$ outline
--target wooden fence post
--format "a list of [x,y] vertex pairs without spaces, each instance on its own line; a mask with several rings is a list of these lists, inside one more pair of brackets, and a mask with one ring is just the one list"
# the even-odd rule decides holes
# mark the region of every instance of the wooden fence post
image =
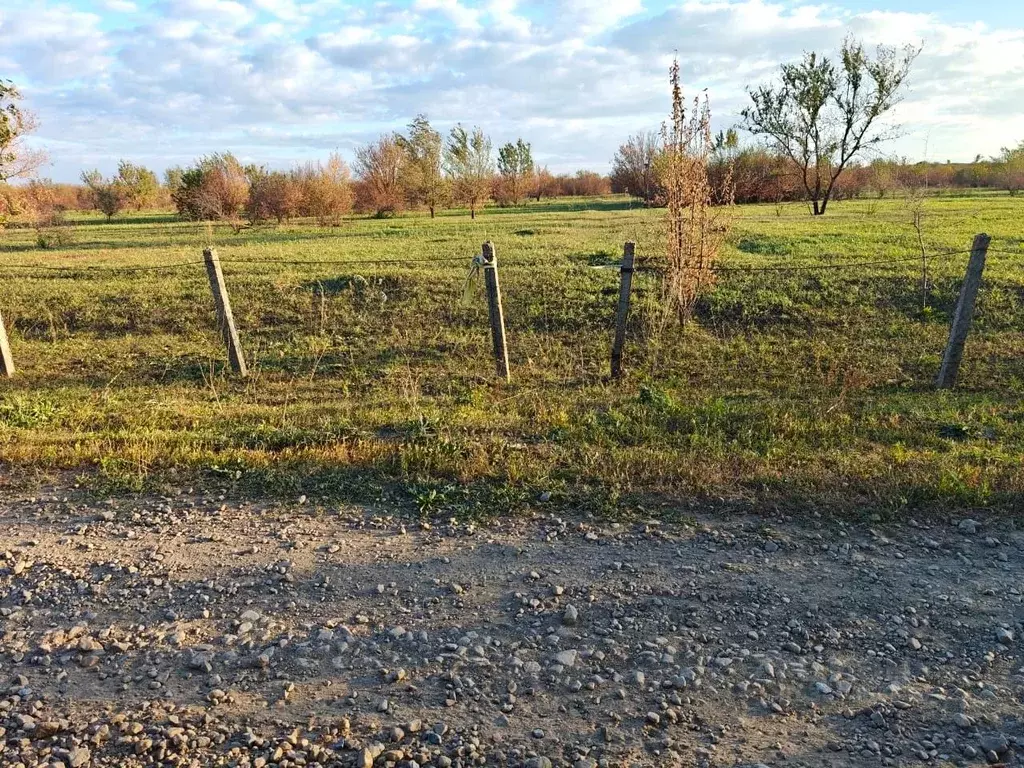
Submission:
[[15,370],[13,359],[7,335],[2,316],[0,314],[0,374],[8,378],[13,377]]
[[506,383],[510,381],[510,377],[503,311],[495,250],[492,242],[487,242],[482,245],[483,266],[494,355],[495,356],[497,376],[504,379]]
[[965,344],[973,318],[977,294],[980,286],[988,248],[992,239],[986,234],[978,234],[974,240],[964,281],[961,287],[957,306],[936,385],[940,389],[950,389],[955,385],[963,355]]
[[621,378],[622,374],[622,357],[625,341],[633,275],[634,271],[635,242],[625,242],[622,263],[620,270],[620,288],[616,319],[615,332],[611,356],[611,376],[616,379]]
[[244,378],[247,374],[247,368],[243,352],[233,316],[230,301],[220,263],[216,250],[208,247],[204,252],[204,260],[208,277],[215,302],[219,328],[227,348],[230,364],[234,372]]

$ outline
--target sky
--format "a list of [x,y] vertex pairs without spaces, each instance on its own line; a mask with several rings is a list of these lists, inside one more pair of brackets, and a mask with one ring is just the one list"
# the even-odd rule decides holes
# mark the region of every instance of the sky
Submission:
[[924,46],[913,70],[905,100],[892,115],[901,137],[884,147],[886,155],[937,161],[966,161],[1024,141],[1024,4],[1018,0],[839,0],[826,3],[783,0],[1,0],[0,5],[0,78],[13,79],[42,123],[33,143],[47,150],[53,163],[44,173],[57,181],[74,181],[86,167],[112,172],[121,157],[161,171],[215,151],[233,151],[241,160],[282,168],[338,151],[350,162],[358,145],[406,125],[419,112],[445,133],[455,123],[482,127],[497,145],[521,137],[532,144],[536,161],[559,173],[584,168],[607,172],[616,147],[631,133],[658,128],[669,112],[668,66],[678,52],[686,92],[691,96],[708,91],[716,129],[734,125],[748,99],[746,89],[771,79],[780,64],[811,50],[835,52],[849,33],[869,44]]

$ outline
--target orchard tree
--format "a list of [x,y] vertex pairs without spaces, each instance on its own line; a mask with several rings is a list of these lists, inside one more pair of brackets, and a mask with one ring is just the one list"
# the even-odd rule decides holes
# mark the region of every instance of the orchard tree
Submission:
[[518,205],[521,199],[529,188],[534,175],[534,163],[530,144],[525,142],[520,138],[514,143],[508,143],[498,149],[498,170],[501,176],[502,184],[505,197],[514,205]]
[[180,216],[188,221],[213,220],[223,220],[231,222],[238,229],[237,219],[248,199],[249,183],[244,166],[229,152],[212,154],[204,157],[182,172],[171,195]]
[[377,216],[382,217],[398,212],[402,209],[405,197],[405,190],[403,174],[407,157],[395,135],[382,135],[377,141],[359,148],[356,153],[355,171],[365,188],[368,205],[374,209]]
[[98,169],[82,173],[81,180],[88,190],[92,207],[105,215],[108,222],[124,209],[127,198],[123,187],[118,178],[106,179]]
[[557,179],[546,166],[538,169],[534,175],[530,190],[530,194],[537,202],[541,201],[542,197],[556,197],[559,191],[559,185]]
[[28,149],[24,143],[24,138],[38,126],[34,115],[22,109],[20,105],[23,96],[11,80],[0,79],[0,184],[12,179],[32,177],[47,160],[44,153]]
[[445,166],[449,176],[452,180],[454,197],[457,201],[469,207],[472,219],[475,219],[476,210],[487,200],[490,195],[494,174],[491,140],[477,127],[470,134],[460,123],[451,130],[445,149]]
[[173,166],[166,169],[164,173],[164,186],[168,193],[174,193],[181,185],[184,172],[180,166]]
[[125,202],[127,206],[139,211],[153,206],[160,191],[158,177],[154,172],[140,165],[136,165],[126,160],[120,160],[118,167],[117,180],[125,197]]
[[299,199],[298,208],[302,215],[313,217],[320,226],[337,226],[341,223],[343,216],[352,210],[354,196],[350,169],[338,153],[332,153],[326,163],[309,163],[292,172],[291,176],[299,191]]
[[289,219],[297,213],[301,200],[301,187],[293,176],[279,171],[271,171],[261,166],[249,172],[249,195],[245,208],[246,218],[254,225],[273,219],[279,224]]
[[439,132],[432,128],[426,115],[420,114],[408,125],[408,136],[400,136],[396,139],[406,155],[405,186],[411,203],[427,207],[433,219],[437,208],[447,205],[450,199],[450,185],[444,173],[443,160],[443,141]]
[[839,63],[813,52],[806,53],[799,62],[782,65],[779,82],[760,86],[749,92],[752,104],[742,111],[744,129],[767,140],[770,146],[793,162],[799,170],[803,187],[813,206],[814,215],[824,215],[838,180],[854,159],[895,136],[894,130],[881,125],[880,119],[902,100],[901,92],[920,49],[879,46],[874,56],[866,53],[862,44],[849,37],[843,44]]
[[612,161],[611,181],[615,191],[624,191],[649,203],[655,199],[657,190],[657,163],[660,150],[660,144],[657,134],[649,132],[632,135],[619,147]]
[[1003,186],[1015,197],[1024,187],[1024,140],[1016,148],[1003,148],[1001,154],[997,161],[1002,164],[1001,181]]

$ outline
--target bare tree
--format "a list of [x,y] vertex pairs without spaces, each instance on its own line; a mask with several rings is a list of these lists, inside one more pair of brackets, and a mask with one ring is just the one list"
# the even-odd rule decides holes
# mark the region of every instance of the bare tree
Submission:
[[757,136],[764,137],[776,150],[790,159],[800,171],[804,188],[816,215],[824,215],[840,175],[858,155],[894,137],[894,130],[879,124],[879,119],[901,101],[901,91],[920,48],[907,47],[900,51],[893,47],[879,46],[874,57],[867,54],[859,41],[849,37],[843,44],[839,66],[815,52],[806,53],[799,62],[782,65],[780,83],[759,86],[749,93],[753,104],[742,111],[744,128]]
[[23,96],[11,80],[0,79],[0,183],[19,178],[31,178],[47,161],[45,153],[26,148],[24,140],[38,125],[34,115],[22,109],[20,105]]
[[656,176],[657,159],[661,148],[657,134],[649,132],[632,135],[618,149],[613,159],[611,178],[614,190],[626,192],[649,203],[654,200],[657,191]]
[[555,176],[544,166],[537,170],[533,177],[530,190],[530,194],[537,202],[541,201],[542,197],[552,197],[557,196],[559,189],[559,185]]
[[451,131],[445,150],[445,161],[446,169],[453,182],[454,199],[470,207],[471,218],[475,219],[476,210],[490,195],[494,172],[491,140],[477,127],[470,134],[462,125],[457,125]]

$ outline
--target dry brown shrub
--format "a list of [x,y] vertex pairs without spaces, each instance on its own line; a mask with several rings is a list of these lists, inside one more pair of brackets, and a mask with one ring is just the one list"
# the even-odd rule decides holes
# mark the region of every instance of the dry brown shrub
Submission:
[[34,179],[19,189],[23,213],[29,218],[36,233],[37,246],[44,249],[66,246],[74,240],[73,229],[65,217],[67,198],[66,190],[47,179]]
[[[692,112],[687,116],[680,79],[679,65],[676,59],[670,70],[672,94],[672,114],[670,123],[662,128],[662,151],[659,157],[659,173],[666,200],[666,228],[667,242],[662,302],[664,319],[676,315],[682,324],[690,317],[697,297],[714,283],[714,266],[729,228],[732,193],[731,172],[720,182],[725,189],[716,189],[709,178],[708,167],[714,147],[711,134],[711,113],[708,99],[694,98]],[[715,199],[727,201],[725,205],[714,205]]]
[[558,196],[560,189],[558,179],[549,171],[547,167],[542,167],[537,172],[534,177],[533,185],[530,191],[530,195],[539,203],[543,197],[549,198]]
[[246,216],[253,225],[272,220],[280,224],[294,216],[299,209],[302,198],[302,191],[299,183],[287,173],[276,171],[256,173],[250,183],[249,196],[246,206]]
[[338,153],[332,153],[326,163],[308,163],[292,171],[290,177],[299,190],[298,212],[303,216],[314,218],[319,226],[339,226],[344,216],[352,210],[353,200],[353,185],[350,169]]

